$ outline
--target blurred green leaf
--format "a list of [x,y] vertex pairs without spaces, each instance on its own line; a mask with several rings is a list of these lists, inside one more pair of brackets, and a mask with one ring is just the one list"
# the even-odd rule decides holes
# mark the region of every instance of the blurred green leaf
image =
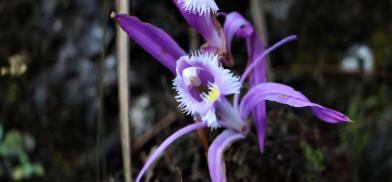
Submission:
[[34,170],[33,166],[29,163],[25,163],[24,165],[23,163],[23,170],[24,176],[25,178],[29,178],[34,174]]
[[23,180],[24,179],[29,178],[35,175],[39,176],[43,176],[45,173],[45,171],[41,164],[37,163],[32,164],[28,163],[26,163],[22,165],[17,167],[13,170],[12,177],[15,181]]
[[1,124],[0,126],[0,144],[1,146],[2,137],[3,139],[4,130]]
[[45,174],[45,170],[41,164],[37,163],[31,164],[29,156],[27,152],[29,149],[31,150],[35,148],[35,142],[34,137],[28,134],[25,134],[16,130],[12,130],[6,133],[3,142],[1,142],[2,138],[3,140],[4,132],[3,127],[0,125],[0,156],[4,156],[6,160],[10,156],[17,156],[19,160],[18,166],[13,169],[12,173],[12,177],[14,181],[19,181],[24,179],[29,178],[35,175],[39,176],[43,176]]
[[319,150],[318,149],[314,149],[307,143],[303,141],[302,140],[300,144],[305,156],[305,157],[310,165],[312,170],[313,170],[316,172],[321,172],[325,170],[325,166],[323,164],[324,157],[323,153]]
[[316,182],[321,180],[321,174],[326,168],[323,163],[324,157],[324,156],[321,150],[312,148],[306,141],[300,141],[300,146],[306,159],[307,171],[302,177],[302,181],[312,182]]
[[34,173],[39,176],[43,176],[45,173],[45,171],[42,165],[37,163],[36,163],[34,164],[33,165]]
[[22,165],[27,164],[31,163],[28,161],[30,161],[28,156],[24,151],[20,151],[19,154],[19,159]]
[[12,177],[15,181],[18,181],[23,179],[24,175],[24,171],[22,167],[20,166],[17,167],[13,170]]
[[3,143],[1,146],[0,151],[0,155],[5,155],[5,156],[9,155],[16,154],[23,150],[23,136],[20,132],[16,131],[12,130],[14,131],[7,132]]

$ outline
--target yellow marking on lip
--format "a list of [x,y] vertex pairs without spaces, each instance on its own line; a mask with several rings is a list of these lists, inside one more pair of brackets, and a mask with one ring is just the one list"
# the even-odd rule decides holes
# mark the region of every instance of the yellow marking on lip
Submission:
[[211,104],[219,98],[220,94],[219,87],[218,89],[217,85],[214,85],[211,89],[209,93],[208,94],[208,98],[207,102],[210,104]]

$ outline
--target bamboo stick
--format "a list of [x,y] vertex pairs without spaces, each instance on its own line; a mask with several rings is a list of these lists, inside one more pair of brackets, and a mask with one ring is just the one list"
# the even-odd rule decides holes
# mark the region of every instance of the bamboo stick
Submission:
[[[128,67],[129,49],[129,45],[128,38],[125,32],[121,31],[121,29],[117,25],[116,34],[116,45],[118,65],[118,84],[119,96],[120,118],[119,117],[120,124],[120,128],[122,149],[123,161],[123,169],[124,177],[126,182],[131,182],[132,178],[131,155],[130,143],[131,137],[129,130],[129,97],[128,74]],[[128,0],[116,0],[116,8],[118,13],[129,13],[129,4]]]
[[[265,13],[263,8],[264,0],[250,0],[250,5],[252,17],[255,27],[258,33],[262,39],[265,47],[269,46],[268,45],[268,33],[266,24]],[[271,66],[269,57],[268,56],[266,60],[267,66],[268,81],[272,81],[274,80],[273,71]]]

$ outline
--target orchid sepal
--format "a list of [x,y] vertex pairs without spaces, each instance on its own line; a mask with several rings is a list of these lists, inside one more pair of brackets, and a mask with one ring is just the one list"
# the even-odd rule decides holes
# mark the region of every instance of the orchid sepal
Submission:
[[286,85],[275,83],[262,83],[257,86],[251,89],[244,97],[240,105],[240,112],[243,119],[247,117],[252,108],[260,102],[260,101],[267,100],[289,105],[293,107],[310,107],[314,114],[320,119],[326,122],[331,123],[346,123],[350,121],[350,118],[343,114],[339,112],[329,108],[313,103],[306,97],[301,93]]
[[176,64],[176,60],[180,57],[186,55],[186,53],[166,32],[159,28],[155,26],[148,23],[143,22],[136,17],[123,14],[118,14],[112,13],[112,18],[117,21],[118,25],[127,33],[129,37],[142,47],[156,59],[169,69],[170,71],[175,72]]
[[213,182],[225,182],[226,180],[224,157],[224,153],[225,151],[232,143],[245,137],[244,135],[236,131],[228,129],[227,129],[221,133],[213,142],[210,147],[208,151],[208,164],[211,180]]
[[149,168],[164,152],[172,143],[181,137],[185,135],[198,129],[208,127],[204,124],[200,123],[193,123],[195,124],[191,124],[181,129],[174,133],[166,139],[165,140],[152,154],[148,159],[139,173],[136,179],[136,182],[139,182],[145,173]]

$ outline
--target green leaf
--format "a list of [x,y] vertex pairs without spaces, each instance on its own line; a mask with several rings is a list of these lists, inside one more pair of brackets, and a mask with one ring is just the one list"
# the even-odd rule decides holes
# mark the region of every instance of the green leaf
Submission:
[[1,142],[3,137],[4,131],[4,127],[3,129],[2,125],[0,125],[0,144],[1,146]]
[[324,156],[321,150],[312,148],[309,144],[304,141],[301,141],[300,145],[304,153],[304,155],[311,167],[311,169],[315,171],[316,172],[321,172],[325,170],[325,166],[323,164]]
[[25,178],[29,178],[34,174],[34,170],[33,166],[29,163],[25,163],[27,164],[23,164],[23,170],[24,176]]
[[18,152],[23,150],[23,134],[20,133],[20,132],[13,130],[8,132],[7,132],[3,143],[2,146],[3,149],[0,151],[2,155],[6,155],[17,154]]
[[11,152],[8,146],[6,145],[1,145],[0,148],[0,155],[2,156],[6,156],[10,155]]
[[34,164],[33,165],[34,173],[38,176],[43,176],[45,173],[45,171],[42,165],[37,163],[36,163]]
[[25,153],[27,152],[21,151],[19,153],[19,161],[20,161],[22,165],[29,164],[30,164],[29,156]]
[[19,166],[15,168],[12,173],[12,178],[16,181],[22,180],[24,177],[24,171],[22,167],[20,166]]

